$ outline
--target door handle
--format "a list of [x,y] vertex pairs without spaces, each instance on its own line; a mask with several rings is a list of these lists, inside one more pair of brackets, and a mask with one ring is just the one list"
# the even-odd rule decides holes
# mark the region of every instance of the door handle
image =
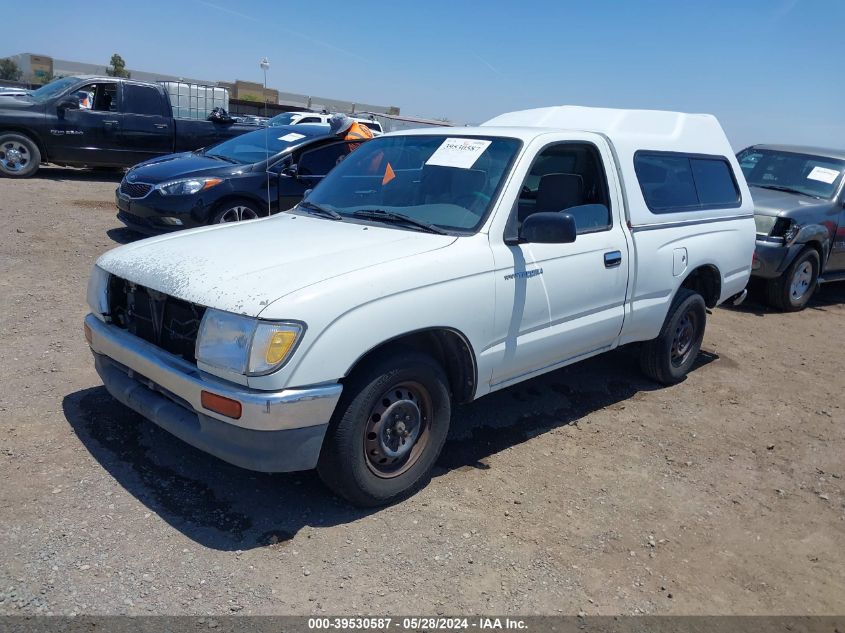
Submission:
[[620,266],[622,260],[622,256],[621,251],[614,251],[608,252],[604,254],[604,264],[606,268],[612,268]]
[[120,123],[116,120],[104,120],[103,122],[105,126],[112,127],[116,127]]
[[159,124],[154,124],[154,127],[158,129],[165,129],[169,126],[167,124],[161,123],[157,123]]

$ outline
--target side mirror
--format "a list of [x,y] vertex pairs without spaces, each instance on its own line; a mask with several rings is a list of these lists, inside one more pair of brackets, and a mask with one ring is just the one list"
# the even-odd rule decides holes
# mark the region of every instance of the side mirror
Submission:
[[308,188],[310,189],[306,189],[303,193],[303,200],[307,199],[310,194],[312,193],[313,189],[314,188]]
[[288,166],[281,170],[281,174],[295,179],[299,179],[299,172],[298,165],[294,163],[294,164]]
[[67,110],[79,110],[80,106],[79,99],[73,96],[67,96],[57,103],[56,107],[58,112],[63,112]]
[[562,212],[538,212],[528,216],[523,223],[520,237],[525,241],[531,243],[544,243],[557,244],[574,242],[576,238],[576,224],[574,218],[571,214]]

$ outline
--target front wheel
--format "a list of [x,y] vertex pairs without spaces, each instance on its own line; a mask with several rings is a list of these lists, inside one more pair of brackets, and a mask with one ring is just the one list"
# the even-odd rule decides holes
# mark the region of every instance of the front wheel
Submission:
[[318,465],[318,473],[325,484],[335,492],[357,506],[376,506],[386,504],[408,495],[426,482],[445,442],[450,422],[451,406],[447,379],[440,365],[427,355],[409,351],[397,353],[361,368],[350,376],[324,442]]
[[5,133],[0,135],[0,174],[7,177],[24,178],[31,176],[38,170],[41,162],[41,154],[36,144],[29,138],[20,134]]
[[643,344],[641,359],[641,366],[645,374],[658,382],[668,385],[675,384],[684,379],[694,363],[699,353],[705,330],[706,308],[704,300],[700,294],[686,288],[680,288],[675,298],[658,337]]
[[766,300],[771,306],[785,312],[793,312],[802,310],[808,303],[815,289],[818,278],[820,263],[819,255],[813,247],[808,247],[799,254],[781,277],[768,281],[766,287]]
[[230,223],[256,219],[260,217],[259,212],[254,203],[249,202],[242,200],[233,200],[221,204],[212,218],[212,224]]

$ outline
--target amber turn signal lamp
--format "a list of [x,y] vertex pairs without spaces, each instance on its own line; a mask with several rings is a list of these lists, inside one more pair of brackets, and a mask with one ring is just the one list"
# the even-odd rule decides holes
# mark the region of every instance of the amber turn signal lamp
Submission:
[[201,391],[201,403],[204,408],[234,419],[240,419],[242,412],[242,406],[239,401],[231,399],[206,391]]

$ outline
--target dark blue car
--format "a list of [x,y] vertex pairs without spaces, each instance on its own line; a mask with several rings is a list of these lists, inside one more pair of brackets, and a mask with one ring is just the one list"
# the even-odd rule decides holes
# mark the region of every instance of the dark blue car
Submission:
[[355,147],[329,134],[328,125],[295,125],[264,128],[238,136],[208,148],[156,158],[139,164],[128,171],[116,192],[117,217],[132,230],[148,234],[155,234],[218,223],[253,219],[291,208]]

